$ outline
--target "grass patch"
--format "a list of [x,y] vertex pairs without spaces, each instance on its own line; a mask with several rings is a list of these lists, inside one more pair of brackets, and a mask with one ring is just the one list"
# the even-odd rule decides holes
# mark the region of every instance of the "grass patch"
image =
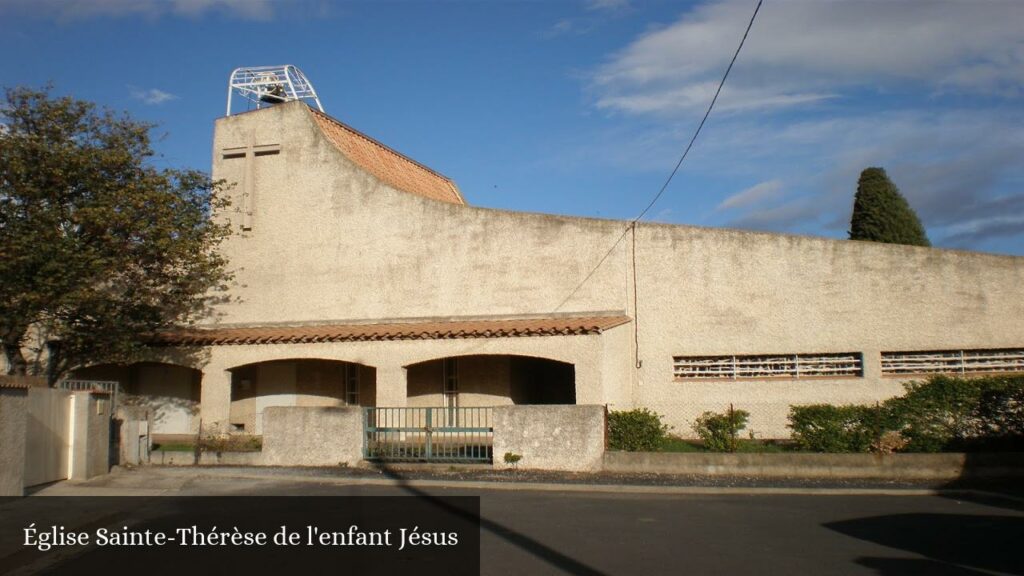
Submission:
[[[205,437],[200,440],[200,445],[203,452],[256,452],[262,450],[262,436],[237,435],[226,437]],[[154,443],[152,450],[167,452],[195,452],[196,445],[194,441],[176,441],[164,443]]]
[[262,450],[262,437],[249,435],[233,435],[225,437],[205,437],[200,440],[203,452],[256,452]]
[[752,440],[738,440],[736,453],[777,453],[798,451],[794,445],[770,441]]
[[681,453],[696,452],[704,452],[703,447],[697,442],[691,440],[687,440],[673,436],[666,436],[661,443],[658,451],[663,452]]

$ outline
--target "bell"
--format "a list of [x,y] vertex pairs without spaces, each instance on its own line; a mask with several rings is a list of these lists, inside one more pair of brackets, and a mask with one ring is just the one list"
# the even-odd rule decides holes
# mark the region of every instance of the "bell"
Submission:
[[276,84],[268,87],[267,91],[260,95],[260,101],[272,104],[280,103],[285,101],[285,94],[283,86],[280,84]]

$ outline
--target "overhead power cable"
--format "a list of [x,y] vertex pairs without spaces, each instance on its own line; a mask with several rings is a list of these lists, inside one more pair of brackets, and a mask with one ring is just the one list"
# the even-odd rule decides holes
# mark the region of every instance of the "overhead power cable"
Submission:
[[726,81],[745,43],[764,0],[758,0],[752,15],[737,48],[730,61],[700,123],[668,177],[657,193],[646,206],[625,228],[615,242],[594,267],[561,303],[553,310],[556,312],[569,301],[596,272],[612,253],[629,231],[634,229],[637,223],[649,212],[662,196],[677,173],[688,155],[711,113]]

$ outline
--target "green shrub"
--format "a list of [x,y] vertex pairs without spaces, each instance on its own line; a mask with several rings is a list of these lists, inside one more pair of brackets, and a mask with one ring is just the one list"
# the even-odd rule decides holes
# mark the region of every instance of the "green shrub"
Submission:
[[1024,450],[1024,376],[973,378],[934,376],[925,381],[911,382],[905,385],[906,393],[876,406],[840,406],[820,405],[791,407],[789,418],[794,440],[802,449],[825,452],[865,452],[873,450],[887,452],[895,449],[908,452],[1007,450]]
[[659,415],[645,408],[640,408],[627,411],[610,412],[608,418],[609,448],[613,450],[634,451],[656,451],[660,448],[666,437],[669,427],[663,424]]
[[840,453],[853,452],[868,452],[877,435],[872,424],[879,415],[871,413],[881,410],[876,407],[847,405],[841,406],[818,404],[812,405],[791,407],[789,418],[789,426],[793,431],[793,439],[800,448],[807,451]]
[[899,415],[902,422],[901,433],[910,441],[905,450],[917,452],[962,451],[1008,448],[1024,439],[1024,408],[1021,403],[1024,398],[1024,376],[1007,377],[1003,376],[967,379],[944,376],[935,376],[924,382],[911,382],[906,385],[907,394],[886,402],[888,408]]
[[936,376],[922,382],[910,382],[905,385],[906,392],[904,396],[891,399],[885,402],[886,408],[896,414],[901,424],[899,431],[909,441],[904,450],[914,452],[939,452],[943,450],[961,448],[978,428],[976,412],[984,383],[980,380],[967,380],[945,376]]
[[750,414],[743,410],[734,410],[730,407],[725,413],[705,412],[694,422],[693,429],[703,441],[706,449],[716,452],[736,452],[738,445],[738,432],[745,428]]
[[998,438],[1011,437],[1024,437],[1024,385],[1020,382],[1007,382],[1008,386],[1002,389],[995,389],[991,388],[983,391],[979,398],[978,413],[980,433],[988,437]]
[[503,458],[505,463],[510,464],[513,468],[517,468],[518,462],[522,459],[522,455],[510,452],[506,452]]

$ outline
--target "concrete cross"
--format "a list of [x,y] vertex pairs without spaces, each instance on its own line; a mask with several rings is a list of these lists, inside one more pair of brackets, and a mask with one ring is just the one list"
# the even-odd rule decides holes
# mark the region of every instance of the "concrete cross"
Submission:
[[241,230],[246,231],[251,230],[255,200],[255,157],[280,154],[280,144],[265,144],[257,145],[252,140],[245,146],[224,148],[222,152],[224,160],[237,159],[246,159],[243,173],[242,184],[241,202],[238,208],[242,215]]

